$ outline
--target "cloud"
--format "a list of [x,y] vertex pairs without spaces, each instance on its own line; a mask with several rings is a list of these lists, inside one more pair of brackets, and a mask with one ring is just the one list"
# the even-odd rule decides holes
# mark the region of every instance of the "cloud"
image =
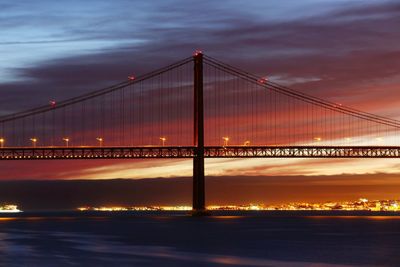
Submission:
[[[21,180],[76,179],[101,179],[124,178],[129,179],[185,177],[192,176],[193,160],[173,160],[165,159],[143,160],[102,160],[70,160],[46,161],[4,161],[0,162],[1,173],[0,180]],[[286,176],[300,175],[309,176],[340,175],[381,174],[398,174],[398,159],[310,159],[266,158],[264,159],[206,159],[205,164],[206,176],[277,176],[281,175]]]
[[[147,18],[137,19],[125,19],[125,26],[112,22],[112,17],[104,19],[92,15],[85,21],[79,21],[91,26],[66,30],[70,40],[78,40],[76,44],[67,45],[71,50],[81,46],[79,42],[80,38],[92,40],[116,40],[114,45],[102,46],[90,45],[92,49],[75,55],[59,56],[48,61],[44,60],[34,67],[24,68],[14,68],[21,78],[36,82],[30,84],[29,90],[38,94],[37,101],[29,104],[33,106],[50,93],[62,97],[70,97],[75,94],[123,79],[131,72],[137,74],[146,72],[192,53],[195,48],[201,48],[211,55],[218,57],[232,64],[260,74],[279,75],[292,79],[315,79],[308,82],[301,82],[297,88],[319,96],[336,99],[340,99],[349,104],[358,105],[353,99],[375,88],[379,88],[382,80],[387,81],[397,75],[399,51],[397,47],[400,35],[392,25],[399,25],[399,5],[391,2],[346,8],[331,7],[320,15],[316,14],[310,17],[300,17],[293,21],[267,20],[259,15],[255,16],[244,16],[249,11],[237,9],[237,6],[199,4],[201,9],[208,10],[203,13],[195,13],[195,9],[186,5],[173,5],[169,2],[158,6],[140,5],[148,13]],[[7,84],[0,87],[5,95],[12,94],[14,86]],[[118,9],[113,16],[125,18],[125,13]],[[367,12],[362,20],[354,20],[354,16],[360,17],[363,11]],[[391,95],[397,92],[385,84]],[[369,103],[376,95],[362,99]],[[71,19],[67,12],[63,21]],[[19,108],[18,100],[13,109]],[[157,23],[146,23],[150,19]],[[65,93],[67,87],[72,94]],[[142,44],[136,40],[145,40]],[[18,91],[23,95],[27,91]],[[17,87],[25,87],[17,83]]]

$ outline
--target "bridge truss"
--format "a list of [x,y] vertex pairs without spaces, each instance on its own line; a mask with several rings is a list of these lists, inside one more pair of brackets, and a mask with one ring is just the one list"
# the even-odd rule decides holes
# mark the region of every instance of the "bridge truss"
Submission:
[[[151,147],[69,147],[7,148],[0,149],[0,160],[46,160],[57,159],[61,160],[76,159],[131,159],[174,158],[189,159],[195,157],[195,147],[165,147],[167,146]],[[338,146],[334,147],[324,146],[319,147],[301,146],[284,146],[280,147],[258,146],[206,146],[204,149],[204,157],[207,158],[400,158],[400,147],[347,146]]]

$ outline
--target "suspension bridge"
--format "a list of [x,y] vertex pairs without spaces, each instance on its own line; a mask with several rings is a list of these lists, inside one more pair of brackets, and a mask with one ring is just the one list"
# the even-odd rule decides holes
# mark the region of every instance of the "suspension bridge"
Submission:
[[124,82],[63,101],[51,100],[47,105],[0,117],[0,160],[53,160],[76,159],[120,159],[193,158],[193,210],[204,211],[205,205],[204,158],[266,158],[270,157],[327,158],[400,158],[400,121],[369,113],[309,95],[247,72],[205,55],[198,51],[192,56],[168,66],[138,77],[130,76]]

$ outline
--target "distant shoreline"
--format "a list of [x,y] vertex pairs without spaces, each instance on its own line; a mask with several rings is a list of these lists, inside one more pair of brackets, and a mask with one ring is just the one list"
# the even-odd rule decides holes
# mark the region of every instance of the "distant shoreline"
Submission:
[[[215,210],[210,212],[210,218],[215,217],[227,217],[231,216],[240,217],[264,217],[268,218],[281,217],[303,217],[326,218],[377,218],[377,219],[392,218],[400,219],[400,212],[380,211],[283,211],[279,210],[273,211],[227,211]],[[0,213],[0,218],[13,218],[17,219],[32,218],[64,218],[69,217],[74,218],[83,218],[100,217],[104,218],[111,217],[131,218],[138,217],[153,217],[177,216],[190,217],[191,213],[188,211],[90,211],[84,212],[73,210],[64,210],[62,211],[28,211],[21,213]]]

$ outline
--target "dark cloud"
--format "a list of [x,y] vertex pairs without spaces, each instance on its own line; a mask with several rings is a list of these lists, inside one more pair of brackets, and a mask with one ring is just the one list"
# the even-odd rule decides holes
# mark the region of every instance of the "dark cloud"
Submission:
[[[92,25],[71,32],[71,36],[78,36],[89,39],[143,40],[143,43],[128,44],[102,49],[89,55],[72,56],[52,60],[33,67],[18,70],[22,78],[30,79],[29,88],[21,84],[11,85],[3,84],[0,88],[4,95],[17,94],[23,96],[27,90],[37,94],[36,99],[42,99],[51,94],[63,98],[123,79],[131,72],[143,73],[191,54],[194,49],[200,48],[210,55],[220,58],[230,63],[260,74],[279,75],[290,80],[290,77],[318,78],[321,80],[302,84],[298,88],[321,96],[344,99],[349,96],[357,96],[370,90],[369,83],[379,87],[381,82],[395,76],[399,67],[399,51],[397,45],[400,39],[400,35],[395,26],[400,24],[399,4],[390,2],[378,5],[344,8],[326,14],[303,18],[292,21],[264,21],[257,17],[245,16],[246,12],[231,8],[224,8],[218,5],[199,4],[195,6],[163,4],[154,9],[147,8],[149,17],[156,20],[152,24],[138,25],[143,27],[139,32],[137,20],[129,20],[124,12],[121,18],[125,25],[118,28],[110,28],[116,25],[106,26],[113,16],[101,18]],[[13,108],[19,108],[17,100]],[[370,99],[376,99],[373,94]],[[36,105],[40,100],[31,104]]]

